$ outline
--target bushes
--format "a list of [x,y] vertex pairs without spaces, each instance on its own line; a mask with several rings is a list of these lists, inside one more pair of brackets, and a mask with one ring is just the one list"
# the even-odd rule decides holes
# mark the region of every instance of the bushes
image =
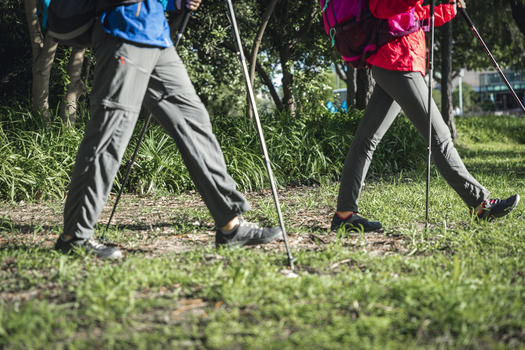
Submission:
[[7,200],[29,200],[53,197],[61,197],[68,183],[77,148],[83,133],[73,129],[63,128],[59,124],[50,129],[33,121],[28,113],[21,112],[3,111],[0,125],[0,199]]
[[[82,129],[69,129],[58,123],[48,127],[37,122],[27,113],[5,109],[1,114],[0,135],[0,199],[12,201],[42,199],[64,196],[78,146],[83,134]],[[306,116],[291,118],[287,115],[266,115],[261,118],[274,173],[280,185],[306,184],[323,181],[338,181],[345,157],[362,114],[354,110],[348,115],[329,113],[322,108]],[[193,184],[174,143],[158,125],[152,125],[147,133],[125,191],[139,193],[176,193],[193,188]],[[224,152],[229,171],[241,190],[258,190],[268,186],[268,180],[255,128],[243,118],[233,117],[215,117],[212,121],[216,135]],[[424,168],[425,148],[423,141],[405,118],[398,118],[377,149],[370,171],[372,176],[380,176],[404,169]],[[142,126],[142,120],[138,125],[122,162],[127,164],[135,147],[139,131]],[[125,167],[121,167],[115,188],[119,188]]]
[[[338,181],[346,155],[361,117],[361,111],[352,111],[349,115],[341,114],[332,114],[322,110],[308,117],[291,118],[287,115],[268,115],[263,118],[262,123],[275,175],[281,184],[306,184],[323,180]],[[398,170],[424,166],[425,145],[405,118],[398,118],[377,149],[370,171],[377,176],[388,174]],[[213,122],[232,174],[248,171],[252,172],[254,177],[265,172],[262,161],[255,164],[257,171],[243,167],[239,169],[231,165],[234,158],[243,159],[259,159],[261,154],[255,130],[250,130],[246,123],[239,124],[238,119],[218,118]],[[234,150],[244,143],[245,147],[239,152]],[[247,187],[249,189],[261,187],[259,182],[257,186]],[[225,130],[234,130],[233,133]],[[265,182],[267,176],[263,175]]]

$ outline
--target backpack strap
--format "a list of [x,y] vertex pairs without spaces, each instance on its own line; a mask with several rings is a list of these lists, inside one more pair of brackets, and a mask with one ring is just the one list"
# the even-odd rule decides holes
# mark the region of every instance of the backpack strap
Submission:
[[326,0],[324,3],[323,10],[322,8],[322,12],[323,14],[326,10],[328,6],[330,0]]
[[[331,39],[331,46],[334,47],[335,45],[335,36],[337,31],[336,28],[339,23],[337,21],[335,10],[334,6],[332,4],[331,9],[334,22],[334,26],[331,27],[329,31],[329,35]],[[322,9],[323,19],[327,22],[325,23],[330,23],[328,19],[327,11],[331,0],[326,0]]]

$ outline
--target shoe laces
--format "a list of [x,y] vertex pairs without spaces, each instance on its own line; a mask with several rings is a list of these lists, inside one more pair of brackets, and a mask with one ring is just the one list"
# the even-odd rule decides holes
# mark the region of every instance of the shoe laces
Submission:
[[493,206],[499,202],[501,200],[495,199],[488,199],[488,200],[484,202],[483,208],[489,208]]
[[485,211],[489,210],[501,200],[498,199],[487,199],[481,203],[481,207],[477,210],[475,208],[471,209],[471,213],[474,212],[477,216],[481,217]]
[[251,230],[255,230],[262,231],[262,227],[261,229],[258,224],[242,220],[238,227],[248,228],[247,229]]
[[97,250],[108,248],[105,245],[99,242],[93,238],[92,238],[87,241],[88,245],[94,249],[99,249]]
[[255,223],[250,222],[246,221],[243,221],[240,225],[251,228],[259,228],[257,224]]

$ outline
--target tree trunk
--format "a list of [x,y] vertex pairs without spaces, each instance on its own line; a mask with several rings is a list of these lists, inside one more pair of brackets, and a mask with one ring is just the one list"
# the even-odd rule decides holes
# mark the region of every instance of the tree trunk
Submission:
[[[259,29],[256,35],[252,48],[250,56],[250,83],[253,89],[254,86],[255,74],[256,69],[257,57],[264,33],[271,16],[275,8],[275,6],[278,0],[271,0],[264,12]],[[251,120],[253,116],[253,112],[252,109],[248,109],[247,114],[249,120]],[[249,96],[247,95],[248,107],[252,104]]]
[[357,105],[356,104],[356,95],[357,90],[356,81],[356,69],[351,66],[347,63],[345,63],[347,68],[347,75],[346,73],[347,77],[346,83],[347,87],[347,92],[346,96],[347,102],[348,107]]
[[280,60],[282,71],[283,76],[282,81],[283,93],[283,97],[282,101],[284,108],[291,116],[295,116],[296,110],[295,102],[293,94],[293,75],[290,68],[291,65],[289,48],[285,46],[280,48]]
[[[283,103],[271,79],[271,78],[258,61],[256,61],[256,70],[263,82],[268,88],[271,96],[275,104],[278,111],[283,111],[284,107]],[[237,47],[229,43],[225,43],[224,46],[225,47],[233,52],[237,53]],[[246,56],[248,51],[243,47]]]
[[355,69],[346,62],[338,63],[334,61],[335,68],[336,72],[340,79],[344,81],[346,86],[346,95],[345,99],[348,107],[356,105],[355,104],[356,87],[355,85],[356,81],[355,76]]
[[49,86],[50,74],[58,44],[54,39],[47,35],[44,39],[44,44],[33,65],[32,98],[32,108],[34,112],[42,114],[46,121],[50,122],[49,100],[48,102],[49,94]]
[[458,138],[455,122],[455,118],[453,113],[452,96],[452,81],[451,77],[452,59],[451,57],[452,53],[452,22],[448,22],[441,27],[441,32],[442,36],[441,41],[442,64],[441,71],[441,111],[443,118],[450,130],[452,137],[454,140]]
[[519,0],[510,0],[510,4],[512,11],[512,15],[517,25],[521,32],[521,33],[525,35],[525,4],[523,1]]
[[50,115],[48,98],[49,92],[49,83],[50,73],[57,46],[57,42],[49,37],[44,37],[40,28],[39,20],[37,15],[36,0],[24,0],[24,6],[31,44],[32,50],[32,61],[33,65],[32,76],[32,109],[34,113],[40,113],[48,123],[50,120]]
[[44,44],[43,41],[43,35],[40,29],[40,25],[39,20],[37,15],[36,2],[35,0],[24,0],[24,5],[26,20],[28,26],[28,30],[30,37],[31,44],[32,50],[32,61],[34,64],[40,52]]
[[85,49],[73,48],[71,54],[68,65],[68,69],[67,71],[70,78],[70,82],[67,88],[66,94],[64,95],[61,106],[60,115],[63,122],[69,125],[73,126],[76,120],[78,104],[77,103],[78,99],[85,91],[85,87],[81,79],[83,63],[84,63]]
[[356,80],[356,109],[365,109],[372,92],[375,83],[371,75],[370,69],[366,68],[357,69]]
[[256,68],[257,72],[263,81],[264,83],[268,88],[271,96],[273,100],[278,111],[283,111],[284,107],[276,89],[275,88],[271,79],[262,66],[257,62],[256,63]]

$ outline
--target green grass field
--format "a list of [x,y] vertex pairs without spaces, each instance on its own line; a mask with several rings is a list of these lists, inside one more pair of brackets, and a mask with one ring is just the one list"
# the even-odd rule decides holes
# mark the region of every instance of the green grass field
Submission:
[[[465,205],[434,169],[431,183],[430,226],[425,230],[425,171],[404,171],[396,175],[374,176],[367,180],[360,202],[363,215],[382,221],[385,231],[371,234],[352,234],[329,232],[329,222],[334,209],[338,186],[330,180],[315,186],[281,188],[280,197],[293,253],[296,259],[296,278],[286,273],[286,255],[282,243],[248,249],[215,250],[212,221],[198,196],[192,191],[175,196],[157,195],[125,195],[107,237],[125,250],[126,258],[121,262],[102,262],[90,256],[62,256],[51,249],[61,229],[62,203],[58,200],[26,202],[2,202],[0,206],[0,349],[414,349],[524,349],[525,345],[525,208],[523,201],[506,219],[478,223],[471,218]],[[458,149],[471,173],[497,197],[506,197],[515,193],[525,194],[525,119],[486,117],[460,120]],[[248,193],[253,209],[246,218],[268,224],[277,223],[270,191]],[[113,197],[102,215],[101,228],[106,223]]]

